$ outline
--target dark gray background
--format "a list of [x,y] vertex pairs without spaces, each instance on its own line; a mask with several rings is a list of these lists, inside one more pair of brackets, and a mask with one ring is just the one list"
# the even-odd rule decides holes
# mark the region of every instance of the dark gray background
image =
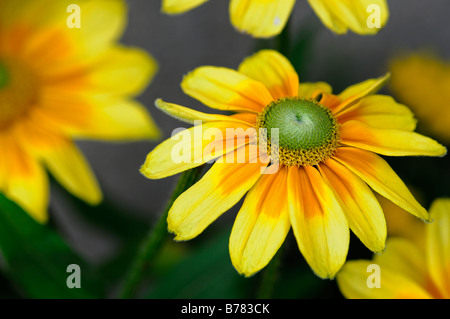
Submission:
[[[121,42],[127,45],[140,47],[151,53],[159,63],[159,72],[149,87],[138,99],[144,103],[162,131],[164,138],[169,138],[173,129],[186,125],[171,118],[156,109],[153,104],[156,98],[200,109],[200,103],[183,94],[179,85],[183,75],[200,65],[215,65],[236,68],[240,62],[254,50],[257,40],[235,32],[229,21],[228,0],[213,0],[181,16],[170,16],[160,13],[160,0],[129,0],[129,23]],[[348,85],[386,73],[388,60],[393,55],[403,51],[432,48],[443,58],[450,58],[450,26],[449,22],[450,0],[389,0],[390,16],[387,26],[376,36],[361,36],[350,33],[346,35],[337,36],[320,23],[306,0],[298,0],[291,18],[294,32],[307,20],[318,29],[313,48],[313,58],[307,62],[307,78],[300,73],[300,81],[325,81],[331,84]],[[146,222],[154,221],[163,208],[177,177],[172,177],[160,180],[149,180],[140,175],[139,168],[147,155],[159,142],[144,141],[130,144],[118,143],[82,142],[78,143],[95,171],[106,198]],[[51,211],[53,217],[75,249],[93,261],[102,261],[114,252],[116,241],[113,237],[87,224],[68,205],[55,187],[51,194]]]

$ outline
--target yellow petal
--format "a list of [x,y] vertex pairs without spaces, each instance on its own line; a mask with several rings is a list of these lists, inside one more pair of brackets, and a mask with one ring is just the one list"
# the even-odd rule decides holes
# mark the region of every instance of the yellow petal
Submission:
[[428,220],[429,216],[427,212],[415,199],[403,182],[392,169],[387,162],[377,155],[371,152],[359,149],[347,147],[342,147],[337,150],[334,159],[344,165],[366,182],[371,188],[408,212],[422,219]]
[[68,141],[65,144],[54,147],[50,150],[46,150],[40,154],[43,162],[58,182],[74,195],[92,205],[98,204],[102,199],[102,194],[99,186],[96,180],[95,176],[85,158],[74,144]]
[[319,277],[326,278],[333,278],[344,263],[347,255],[349,244],[349,230],[346,219],[340,205],[333,192],[325,182],[318,171],[314,168],[309,166],[301,167],[292,166],[289,170],[288,179],[288,192],[289,210],[292,227],[300,250],[308,263],[313,270]]
[[430,299],[431,297],[425,290],[410,279],[401,274],[386,267],[380,268],[380,288],[369,288],[368,281],[370,282],[375,273],[370,267],[375,262],[364,260],[356,260],[347,262],[337,276],[337,282],[342,293],[347,299]]
[[255,127],[256,127],[257,123],[257,115],[254,113],[235,113],[237,114],[230,115],[230,117],[244,122],[248,125]]
[[287,168],[285,167],[275,174],[263,175],[247,194],[244,203],[237,216],[231,233],[229,247],[232,263],[239,273],[250,276],[262,269],[267,265],[278,250],[284,241],[290,228],[290,222],[287,201]]
[[[110,44],[118,40],[122,34],[126,24],[127,8],[126,2],[122,0],[97,0],[95,1],[83,1],[80,3],[81,19],[81,28],[77,29],[68,29],[66,23],[68,15],[65,9],[59,13],[64,16],[59,18],[58,22],[67,30],[70,31],[77,36],[76,46],[78,50],[82,50],[85,54],[93,54],[98,53],[108,48]],[[64,0],[67,4],[64,8],[66,9],[73,1]]]
[[91,204],[98,204],[102,198],[101,192],[94,175],[84,157],[77,148],[70,140],[55,132],[31,122],[29,123],[22,121],[21,125],[17,125],[14,131],[14,141],[30,154],[35,157],[47,167],[59,183],[74,195],[79,197],[87,202]]
[[[73,49],[78,52],[84,55],[94,55],[99,53],[108,48],[110,44],[118,40],[122,34],[126,24],[127,6],[125,0],[80,0],[75,2],[70,0],[47,0],[33,1],[2,1],[0,4],[0,22],[7,24],[24,24],[31,25],[34,30],[52,29],[56,29],[64,32],[66,37],[72,39]],[[67,23],[74,11],[67,12],[70,4],[77,4],[80,8],[80,15],[81,27],[70,29]]]
[[433,222],[427,226],[426,233],[426,244],[427,262],[429,273],[434,282],[442,294],[446,298],[450,298],[450,236],[449,232],[450,228],[450,198],[438,198],[431,204],[430,213]]
[[208,1],[209,0],[162,0],[162,5],[161,10],[163,13],[170,14],[181,14],[193,9]]
[[289,61],[282,55],[276,51],[272,50],[262,50],[245,59],[241,64],[238,69],[239,72],[247,76],[264,84],[271,94],[274,100],[284,97],[290,97],[297,96],[298,92],[299,81],[297,73]]
[[[374,193],[383,210],[386,220],[388,238],[391,237],[398,237],[405,238],[414,243],[415,246],[420,247],[420,249],[424,249],[424,235],[426,223],[422,220],[410,214],[400,207],[396,205],[386,198],[376,193]],[[419,195],[416,189],[412,189],[412,194],[416,196]]]
[[118,46],[116,46],[105,53],[96,64],[92,65],[87,80],[87,91],[97,94],[118,95],[136,95],[142,92],[148,85],[156,73],[158,68],[157,63],[153,57],[145,51],[140,49]]
[[330,159],[323,164],[318,166],[325,180],[327,180],[331,188],[336,192],[336,196],[341,202],[342,207],[350,228],[361,241],[371,250],[375,252],[380,253],[384,250],[387,233],[386,224],[383,212],[376,198],[366,183],[344,166],[332,159]]
[[351,86],[347,88],[338,95],[339,98],[342,102],[334,109],[334,113],[337,114],[342,111],[356,103],[366,96],[376,93],[386,83],[390,77],[389,73],[377,79],[370,79],[360,83]]
[[229,209],[239,201],[250,188],[254,185],[261,174],[261,169],[267,165],[259,162],[235,163],[229,163],[217,162],[212,167],[204,176],[203,178],[178,197],[171,208],[167,219],[169,231],[176,234],[175,240],[188,240],[193,238],[200,234],[208,225],[218,218],[221,214]]
[[373,262],[379,265],[383,271],[383,269],[389,269],[407,278],[418,285],[428,291],[427,287],[429,284],[429,276],[425,259],[425,252],[417,247],[414,243],[407,239],[396,237],[389,237],[385,251],[380,255],[375,255]]
[[236,71],[227,68],[206,66],[196,69],[185,76],[181,84],[183,91],[187,94],[208,106],[219,110],[242,111],[258,113],[267,105],[272,101],[272,97],[263,84],[248,77]]
[[[177,119],[190,124],[194,124],[194,121],[201,121],[204,123],[222,121],[230,121],[235,120],[236,122],[240,122],[247,125],[251,125],[252,124],[247,122],[249,121],[241,120],[236,116],[230,116],[218,114],[210,114],[201,112],[179,105],[165,102],[159,98],[155,102],[156,107],[157,107],[164,112]],[[256,119],[255,113],[250,115]]]
[[432,139],[416,133],[402,130],[382,129],[370,127],[358,121],[346,121],[341,125],[340,130],[341,143],[345,145],[352,146],[375,152],[383,155],[394,156],[444,156],[447,152],[446,148]]
[[[189,129],[181,131],[157,146],[153,151],[149,153],[144,164],[140,170],[147,178],[156,179],[170,176],[201,165],[256,139],[256,130],[239,122],[230,122],[213,122],[195,126]],[[226,133],[235,130],[236,136]],[[205,151],[206,147],[210,150],[215,149],[209,153]],[[215,135],[208,135],[209,132]]]
[[279,34],[284,27],[292,11],[295,1],[296,0],[285,0],[281,1],[277,0],[230,0],[230,14],[232,25],[241,32],[248,33],[255,37],[264,38],[271,37]]
[[[375,34],[385,25],[388,19],[389,12],[386,0],[342,0],[338,1],[318,0],[308,0],[308,1],[325,26],[326,26],[335,33],[340,34],[346,33],[349,29],[354,32],[362,35]],[[379,12],[379,27],[370,27],[368,20],[372,22],[371,14],[375,14]],[[378,5],[379,11],[374,11],[369,6],[372,5]]]
[[332,89],[330,85],[328,83],[324,82],[314,82],[316,83],[308,82],[303,82],[299,84],[298,92],[298,96],[300,97],[309,98],[314,98],[321,93],[325,93],[330,94],[332,93]]
[[6,147],[3,149],[8,170],[4,187],[4,191],[6,196],[17,203],[37,221],[42,223],[46,222],[48,218],[47,209],[49,197],[49,191],[48,178],[44,169],[33,159],[19,147],[17,142],[9,138],[4,145]]
[[95,107],[91,106],[84,124],[75,128],[67,127],[64,129],[73,137],[85,139],[98,139],[114,141],[125,141],[140,140],[148,138],[154,139],[160,137],[160,132],[157,126],[149,114],[145,107],[138,102],[133,100],[99,100]]
[[393,129],[409,131],[414,131],[417,122],[411,110],[406,106],[396,102],[392,97],[383,95],[371,95],[362,99],[357,103],[338,114],[338,119],[341,123],[352,120],[357,120],[372,127],[388,129]]
[[450,63],[437,56],[434,52],[422,51],[415,52],[396,56],[390,62],[389,68],[392,73],[392,79],[390,82],[390,89],[397,98],[410,107],[419,119],[422,126],[422,131],[427,130],[435,136],[438,137],[447,144],[450,144],[450,130],[448,129],[450,121],[450,108],[446,106],[446,101],[450,101],[450,91],[447,89],[450,82]]

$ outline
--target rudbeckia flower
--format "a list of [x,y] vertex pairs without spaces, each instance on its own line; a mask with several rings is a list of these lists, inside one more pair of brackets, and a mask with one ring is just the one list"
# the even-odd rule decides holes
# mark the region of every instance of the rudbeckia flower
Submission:
[[[375,256],[373,260],[357,260],[347,262],[337,276],[337,282],[341,291],[346,298],[369,299],[427,299],[431,298],[442,299],[450,299],[450,238],[448,234],[450,227],[450,198],[441,198],[434,201],[430,209],[430,215],[433,220],[431,224],[423,224],[423,231],[415,234],[418,239],[414,240],[398,237],[388,238],[386,251],[381,255]],[[374,264],[379,267],[379,287],[369,288],[367,281],[372,272],[367,272],[367,268]]]
[[[350,30],[356,33],[364,35],[377,33],[386,24],[389,15],[389,11],[386,0],[342,0],[338,1],[320,0],[308,0],[309,4],[326,27],[338,34],[342,34],[346,33]],[[255,37],[262,38],[272,37],[280,33],[286,24],[295,4],[296,0],[230,0],[229,10],[231,22],[235,28],[241,32],[250,34]],[[208,0],[162,0],[162,11],[168,14],[180,14],[190,10],[206,2]],[[379,21],[370,15],[379,13]]]
[[399,56],[393,59],[390,64],[390,69],[392,73],[392,80],[390,84],[392,91],[397,98],[403,102],[409,105],[424,125],[424,128],[432,134],[441,138],[445,143],[450,143],[450,103],[450,91],[448,90],[450,83],[450,63],[443,61],[431,53],[413,53],[411,54]]
[[[416,121],[408,108],[395,102],[391,97],[373,94],[384,84],[388,77],[368,80],[349,87],[336,96],[328,83],[299,83],[299,78],[289,61],[276,51],[263,50],[245,59],[236,71],[228,68],[208,66],[199,67],[184,77],[181,86],[185,93],[214,109],[235,112],[231,115],[208,114],[157,99],[156,105],[165,112],[191,123],[199,119],[203,124],[178,133],[155,148],[147,157],[141,171],[148,178],[155,179],[170,176],[218,158],[203,178],[178,197],[169,211],[168,230],[176,234],[175,240],[189,240],[200,234],[209,224],[234,205],[247,193],[232,230],[229,246],[232,263],[240,273],[249,276],[260,270],[270,261],[285,239],[291,227],[303,256],[317,275],[324,278],[332,278],[345,262],[349,244],[349,227],[370,250],[381,253],[385,247],[386,227],[383,211],[370,188],[421,219],[428,220],[428,213],[415,199],[387,162],[375,153],[393,156],[442,156],[447,152],[445,148],[433,140],[414,132]],[[260,134],[250,134],[249,129],[255,132],[279,129],[278,170],[276,170],[268,138],[259,140]],[[265,152],[254,152],[253,147],[264,150],[264,140],[267,145]],[[183,153],[183,162],[175,157]]]
[[105,0],[77,1],[79,7],[80,28],[70,28],[77,17],[77,10],[69,7],[72,1],[29,0],[25,1],[0,0],[0,191],[23,207],[38,222],[46,222],[49,193],[49,184],[46,169],[70,192],[91,204],[96,204],[101,200],[102,194],[95,177],[84,157],[74,143],[74,139],[97,139],[111,141],[132,140],[156,137],[158,130],[142,105],[131,99],[146,87],[156,71],[157,65],[153,58],[140,49],[126,47],[116,43],[125,26],[126,4],[120,0]]

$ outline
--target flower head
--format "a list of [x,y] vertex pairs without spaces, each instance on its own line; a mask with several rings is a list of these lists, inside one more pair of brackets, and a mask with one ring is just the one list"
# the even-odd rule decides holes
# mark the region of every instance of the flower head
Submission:
[[[262,269],[271,259],[283,242],[291,226],[301,252],[316,274],[324,278],[332,278],[345,262],[349,244],[349,227],[371,251],[382,252],[385,246],[386,226],[383,212],[371,188],[415,216],[428,221],[428,213],[414,198],[402,181],[385,161],[375,153],[393,156],[425,155],[430,156],[442,156],[447,152],[445,148],[433,140],[414,132],[416,122],[408,107],[397,103],[390,97],[374,93],[387,81],[387,76],[353,85],[336,95],[327,83],[299,83],[298,75],[285,57],[273,50],[263,50],[245,59],[236,71],[227,68],[206,66],[195,69],[183,79],[181,86],[185,93],[214,109],[232,111],[234,115],[208,114],[159,100],[155,103],[161,110],[190,123],[198,119],[204,123],[178,133],[155,148],[148,156],[140,172],[149,178],[163,178],[217,159],[202,179],[178,197],[169,211],[168,222],[169,230],[176,234],[176,240],[188,240],[200,234],[210,223],[234,205],[247,193],[232,230],[229,248],[233,264],[239,272],[248,276]],[[275,137],[258,133],[262,130],[278,136],[278,143],[273,143]]]
[[81,28],[69,28],[67,10],[72,1],[29,0],[25,1],[1,0],[0,5],[0,148],[2,154],[0,158],[0,191],[23,207],[36,220],[43,222],[47,219],[48,183],[45,167],[66,188],[75,195],[92,204],[99,203],[102,195],[95,178],[86,161],[74,143],[73,139],[131,140],[157,137],[158,131],[143,106],[131,99],[146,87],[156,70],[156,62],[144,51],[115,44],[125,25],[126,2],[119,0],[78,1],[80,9]]
[[390,87],[397,98],[403,102],[408,104],[420,120],[426,130],[435,136],[440,137],[445,143],[450,143],[450,105],[448,102],[450,99],[450,93],[448,89],[450,82],[450,63],[441,60],[435,56],[429,53],[416,53],[397,57],[391,61],[390,68],[392,75],[392,79]]
[[[344,296],[348,298],[389,299],[407,299],[450,298],[450,240],[448,233],[450,226],[450,198],[440,198],[433,202],[430,209],[430,216],[434,219],[432,223],[422,225],[423,231],[417,232],[415,239],[398,237],[389,238],[385,252],[381,255],[375,256],[373,260],[359,260],[347,262],[337,276],[339,287]],[[366,268],[372,264],[378,265],[380,270],[379,288],[369,288],[367,284],[368,273]]]
[[[337,34],[343,34],[350,30],[359,34],[375,34],[385,25],[388,19],[389,12],[386,0],[343,0],[339,1],[317,0],[307,0],[324,25]],[[235,28],[241,32],[250,34],[255,37],[262,38],[272,37],[280,33],[286,24],[292,11],[296,1],[292,0],[230,0],[230,5],[229,9],[231,22]],[[208,0],[162,0],[162,11],[168,14],[180,14],[190,10],[206,2]],[[379,25],[372,21],[368,22],[371,18],[372,10],[379,14]]]

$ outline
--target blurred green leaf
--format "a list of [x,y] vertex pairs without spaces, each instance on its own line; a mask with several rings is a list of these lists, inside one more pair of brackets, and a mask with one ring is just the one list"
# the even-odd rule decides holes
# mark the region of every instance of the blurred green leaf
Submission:
[[[98,281],[96,274],[93,270],[81,257],[74,253],[62,238],[55,232],[45,225],[41,225],[35,221],[15,203],[7,199],[4,195],[0,194],[0,248],[3,254],[5,265],[3,265],[6,274],[22,293],[28,298],[57,298],[61,299],[76,298],[99,298],[104,296],[102,283]],[[67,272],[67,268],[71,263],[80,266],[81,288],[67,288],[66,280],[73,272]]]
[[96,228],[100,229],[113,236],[117,239],[117,249],[113,256],[99,266],[99,274],[104,282],[107,282],[109,287],[113,287],[121,280],[129,265],[130,261],[135,255],[140,243],[147,232],[150,226],[149,222],[135,216],[143,215],[136,212],[131,212],[129,207],[123,207],[121,204],[106,196],[100,204],[92,206],[74,196],[51,178],[52,184],[59,198],[63,199],[65,204],[72,208],[79,218]]
[[[135,216],[143,215],[136,212],[132,212],[129,207],[122,207],[121,204],[106,195],[103,201],[97,205],[90,205],[73,195],[58,183],[50,176],[51,183],[59,197],[64,199],[67,204],[75,210],[79,217],[90,224],[101,228],[110,233],[127,240],[142,236],[148,229],[149,223]],[[150,214],[148,211],[146,214]]]
[[[210,299],[223,298],[230,299],[247,298],[248,294],[254,283],[254,278],[246,279],[239,275],[231,263],[228,250],[229,231],[221,234],[214,234],[215,236],[198,247],[193,248],[191,253],[188,254],[159,278],[154,278],[155,282],[148,298],[165,298],[180,299],[205,298]],[[163,253],[159,258],[164,258]]]

